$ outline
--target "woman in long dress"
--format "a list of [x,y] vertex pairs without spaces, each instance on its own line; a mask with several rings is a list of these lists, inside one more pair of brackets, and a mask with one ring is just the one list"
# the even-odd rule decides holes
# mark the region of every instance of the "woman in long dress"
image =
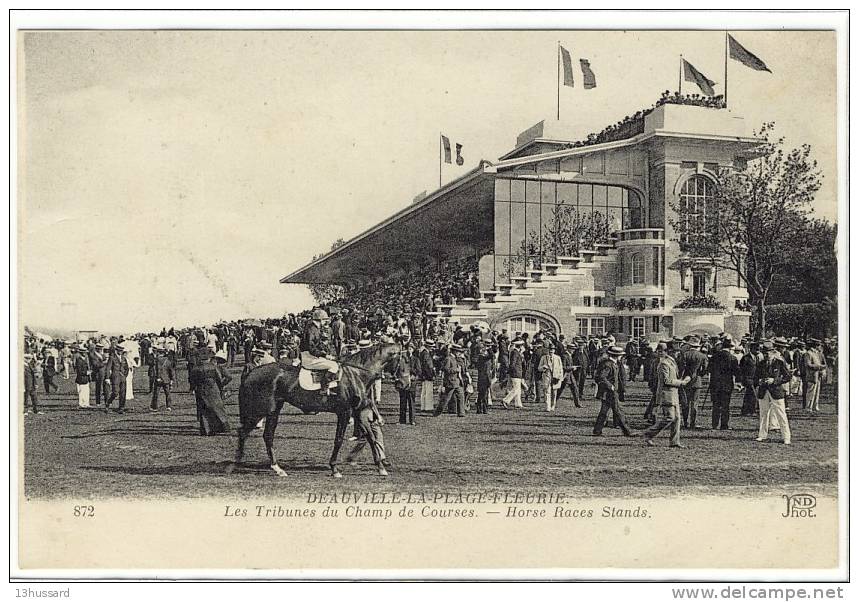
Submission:
[[205,361],[196,368],[194,378],[194,388],[197,405],[197,413],[200,426],[200,435],[211,436],[230,431],[229,419],[224,406],[224,389],[231,380],[230,376],[223,367],[227,360],[225,351],[219,351],[214,357]]

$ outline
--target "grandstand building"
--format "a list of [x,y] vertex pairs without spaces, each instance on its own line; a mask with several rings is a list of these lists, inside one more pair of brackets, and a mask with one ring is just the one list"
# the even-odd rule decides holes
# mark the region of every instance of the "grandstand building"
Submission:
[[[747,291],[735,272],[718,270],[708,260],[689,256],[673,227],[680,206],[688,207],[683,219],[706,221],[719,169],[736,167],[754,156],[758,144],[742,118],[713,102],[674,101],[664,98],[657,105],[580,142],[571,141],[559,122],[541,122],[519,135],[515,148],[494,162],[482,161],[479,166],[281,280],[285,283],[330,283],[357,288],[419,270],[437,269],[470,258],[479,271],[480,294],[436,309],[464,324],[483,319],[495,328],[526,332],[544,328],[571,335],[615,333],[619,341],[631,336],[653,340],[695,332],[714,334],[724,330],[738,337],[750,330]],[[594,227],[606,236],[594,238]]]

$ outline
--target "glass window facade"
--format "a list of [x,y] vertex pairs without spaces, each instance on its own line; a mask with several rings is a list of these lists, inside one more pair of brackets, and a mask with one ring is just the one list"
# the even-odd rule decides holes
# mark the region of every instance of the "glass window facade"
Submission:
[[554,261],[558,255],[575,255],[580,249],[590,248],[616,230],[643,228],[644,216],[642,199],[634,192],[618,186],[498,178],[495,187],[495,262],[496,282],[507,282],[511,277],[525,275],[526,269],[540,267],[544,261]]

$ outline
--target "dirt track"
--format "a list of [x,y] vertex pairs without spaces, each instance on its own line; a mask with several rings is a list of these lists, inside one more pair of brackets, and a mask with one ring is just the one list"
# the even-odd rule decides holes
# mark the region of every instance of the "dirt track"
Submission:
[[[342,466],[345,478],[337,482],[328,475],[327,459],[330,454],[335,421],[333,415],[306,416],[287,408],[278,428],[276,450],[288,477],[280,479],[269,470],[259,430],[249,439],[245,465],[230,476],[223,472],[235,449],[235,436],[200,437],[193,403],[182,368],[172,412],[149,413],[144,370],[136,372],[133,412],[122,415],[77,408],[73,382],[57,378],[61,392],[40,398],[45,414],[25,416],[25,496],[35,498],[74,497],[82,500],[107,497],[288,496],[356,488],[362,491],[483,490],[515,489],[571,491],[583,496],[610,495],[635,489],[637,495],[730,492],[732,496],[752,488],[780,490],[798,485],[831,488],[837,482],[837,425],[831,387],[825,387],[821,415],[810,417],[796,408],[790,415],[794,446],[780,445],[778,433],[769,443],[756,443],[757,418],[738,417],[741,398],[736,394],[732,403],[732,431],[682,431],[683,450],[669,449],[664,434],[657,448],[644,448],[641,438],[624,438],[618,430],[606,429],[603,439],[589,436],[599,406],[592,398],[579,410],[565,397],[555,414],[547,414],[540,404],[526,404],[526,410],[512,411],[494,407],[487,416],[470,413],[466,417],[418,415],[416,427],[398,424],[398,397],[387,383],[383,390],[382,411],[388,424],[384,430],[388,453],[394,465],[389,479],[377,477],[366,449],[358,467]],[[646,387],[635,382],[627,395],[626,409],[633,427],[641,429]],[[237,425],[236,392],[226,406]],[[232,389],[237,387],[240,366],[234,367]],[[703,413],[709,422],[709,402]],[[798,409],[799,399],[789,404]]]

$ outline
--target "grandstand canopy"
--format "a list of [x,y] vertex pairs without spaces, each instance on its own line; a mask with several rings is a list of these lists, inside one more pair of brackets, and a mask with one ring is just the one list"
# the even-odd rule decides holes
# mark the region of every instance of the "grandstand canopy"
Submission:
[[402,270],[409,271],[422,268],[434,268],[439,262],[475,254],[484,249],[492,249],[494,218],[493,210],[494,174],[488,163],[482,162],[480,166],[355,237],[341,246],[280,280],[281,283],[319,283],[353,285],[393,275]]

